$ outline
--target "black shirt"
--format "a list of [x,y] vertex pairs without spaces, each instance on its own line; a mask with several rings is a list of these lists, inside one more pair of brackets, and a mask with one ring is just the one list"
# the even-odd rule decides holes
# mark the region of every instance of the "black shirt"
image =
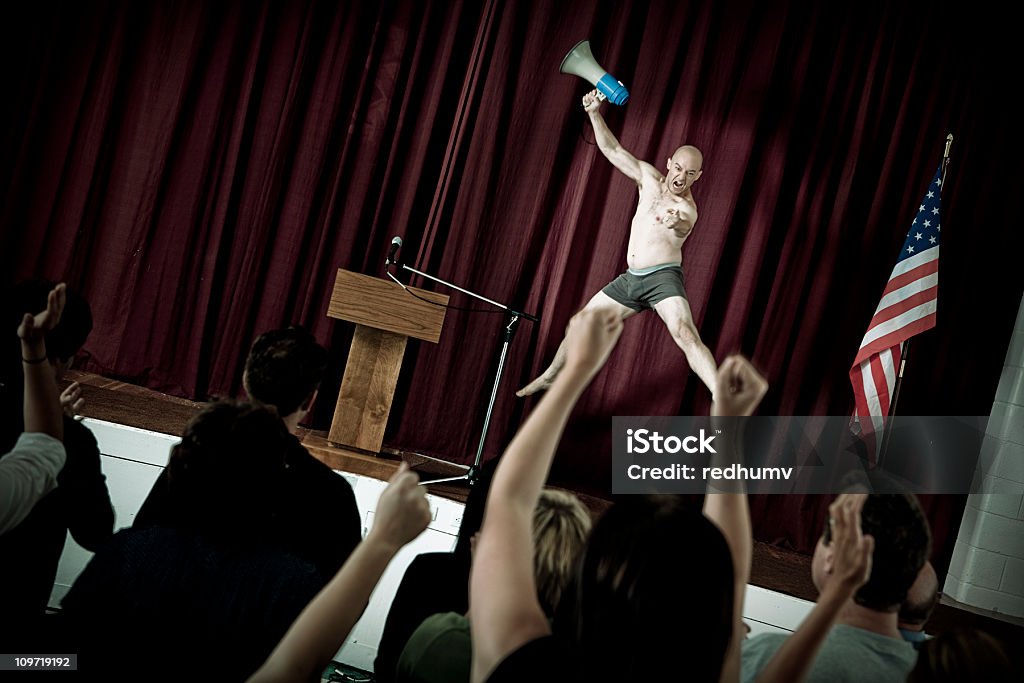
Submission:
[[40,500],[21,524],[0,537],[0,646],[17,644],[11,639],[24,636],[30,623],[38,619],[45,613],[68,532],[86,550],[95,551],[112,537],[115,518],[101,466],[99,450],[93,433],[79,422],[65,417],[63,440],[67,455],[65,464],[57,477],[57,488]]
[[317,594],[323,582],[314,564],[264,546],[252,538],[236,539],[204,536],[187,529],[153,526],[142,529],[123,529],[92,558],[63,601],[61,645],[79,654],[79,669],[92,680],[181,681],[196,680],[243,681],[261,665],[308,602]]
[[395,680],[398,660],[408,640],[424,619],[434,614],[449,612],[464,614],[468,608],[468,585],[470,566],[468,561],[451,552],[437,552],[418,555],[408,567],[390,607],[374,663],[374,671],[377,683],[390,683]]
[[[347,481],[309,453],[295,436],[290,435],[285,461],[287,474],[281,482],[280,497],[274,504],[278,511],[272,525],[260,537],[268,543],[316,565],[326,582],[334,575],[361,540],[362,524],[354,493]],[[156,525],[175,526],[180,522],[168,503],[168,477],[166,468],[160,475],[135,518],[133,529]]]
[[[566,651],[555,637],[549,635],[528,642],[502,660],[488,678],[487,683],[564,683],[575,680],[569,658]],[[615,652],[608,655],[615,656]]]

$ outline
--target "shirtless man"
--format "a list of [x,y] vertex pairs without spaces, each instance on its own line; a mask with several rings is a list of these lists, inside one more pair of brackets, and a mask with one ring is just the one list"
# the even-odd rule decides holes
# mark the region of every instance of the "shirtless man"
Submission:
[[[598,111],[600,103],[595,89],[583,97],[583,105],[593,126],[598,147],[610,162],[639,186],[639,201],[631,226],[627,259],[628,270],[591,298],[583,309],[611,309],[623,320],[652,307],[664,322],[673,338],[685,355],[690,366],[710,390],[714,390],[717,366],[711,353],[699,337],[684,290],[681,263],[681,248],[692,232],[697,219],[696,205],[690,189],[701,175],[702,153],[695,147],[686,145],[677,149],[667,163],[667,175],[663,175],[653,166],[637,159],[621,146]],[[565,345],[564,340],[549,367],[537,378],[517,392],[517,396],[526,396],[548,388],[565,363]]]

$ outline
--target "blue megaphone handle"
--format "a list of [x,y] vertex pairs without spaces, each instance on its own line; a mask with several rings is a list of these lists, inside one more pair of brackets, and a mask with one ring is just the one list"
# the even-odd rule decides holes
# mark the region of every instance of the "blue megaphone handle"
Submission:
[[598,90],[606,97],[608,101],[615,105],[624,105],[629,99],[629,93],[626,87],[606,72],[596,84]]

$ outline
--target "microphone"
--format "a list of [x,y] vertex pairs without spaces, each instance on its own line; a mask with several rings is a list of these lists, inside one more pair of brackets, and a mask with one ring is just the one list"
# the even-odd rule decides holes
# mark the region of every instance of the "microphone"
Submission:
[[401,238],[399,236],[395,236],[392,241],[385,263],[386,266],[395,263],[395,257],[398,251],[401,247],[403,243]]

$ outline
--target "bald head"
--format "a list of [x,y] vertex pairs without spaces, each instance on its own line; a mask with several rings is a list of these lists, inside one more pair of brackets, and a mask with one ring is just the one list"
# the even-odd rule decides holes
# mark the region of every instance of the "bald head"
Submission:
[[700,150],[694,146],[690,145],[684,145],[676,149],[671,158],[677,160],[684,159],[690,162],[690,167],[696,170],[701,170],[703,163],[703,156]]
[[678,148],[667,161],[666,170],[667,189],[673,194],[680,197],[688,197],[691,186],[700,178],[702,171],[703,158],[701,152],[695,147],[688,144]]
[[936,573],[930,562],[925,562],[908,592],[899,612],[899,627],[914,630],[920,630],[928,620],[938,600],[939,587]]

